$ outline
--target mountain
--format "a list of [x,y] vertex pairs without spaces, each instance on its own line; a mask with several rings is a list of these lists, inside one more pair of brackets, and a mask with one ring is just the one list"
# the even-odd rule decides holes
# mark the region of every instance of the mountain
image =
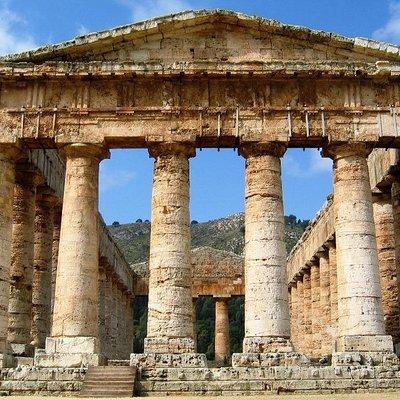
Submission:
[[[191,225],[192,239],[192,247],[209,246],[217,249],[229,251],[239,254],[243,254],[244,242],[244,213],[238,213],[227,217],[200,223],[196,221],[192,221]],[[142,262],[147,260],[149,252],[150,222],[146,221],[138,220],[134,223],[128,224],[121,224],[114,222],[109,228],[112,235],[130,263]],[[285,236],[287,249],[288,253],[298,240],[308,224],[307,220],[304,221],[298,220],[294,215],[285,217]]]

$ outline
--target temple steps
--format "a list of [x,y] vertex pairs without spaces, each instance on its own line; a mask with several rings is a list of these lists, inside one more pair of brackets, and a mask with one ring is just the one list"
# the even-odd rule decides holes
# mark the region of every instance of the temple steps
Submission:
[[133,395],[136,374],[136,370],[134,367],[126,366],[118,366],[110,365],[112,366],[93,367],[89,367],[84,380],[82,388],[79,395],[81,397],[132,397]]

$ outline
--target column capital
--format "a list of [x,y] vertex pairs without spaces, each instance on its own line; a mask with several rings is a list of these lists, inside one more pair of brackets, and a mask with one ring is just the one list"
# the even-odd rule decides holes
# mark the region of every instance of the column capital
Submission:
[[324,157],[328,157],[334,159],[334,160],[340,158],[351,156],[364,156],[366,159],[373,149],[371,145],[361,142],[356,142],[352,143],[340,144],[329,145],[324,149],[322,153]]
[[76,158],[85,157],[94,158],[99,160],[110,158],[110,153],[108,149],[102,145],[82,143],[75,143],[69,144],[60,147],[60,155],[64,158]]
[[318,259],[326,257],[328,257],[328,252],[327,248],[326,248],[322,246],[322,248],[321,246],[315,254],[315,257]]
[[156,158],[160,156],[177,155],[183,155],[189,158],[196,156],[196,147],[194,142],[168,142],[152,141],[148,141],[147,144],[150,157]]
[[286,150],[286,145],[281,143],[273,142],[259,142],[255,143],[253,142],[251,143],[242,143],[239,148],[239,154],[246,158],[253,156],[259,156],[268,155],[277,157],[281,157],[285,154]]
[[325,244],[329,251],[330,248],[331,249],[336,249],[336,240],[332,238],[333,239],[328,240]]

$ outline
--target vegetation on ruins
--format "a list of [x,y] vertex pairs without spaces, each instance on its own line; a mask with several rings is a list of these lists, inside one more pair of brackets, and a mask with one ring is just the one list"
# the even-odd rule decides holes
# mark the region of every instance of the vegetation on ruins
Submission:
[[[192,247],[207,246],[222,250],[230,251],[239,254],[243,254],[244,244],[244,213],[239,213],[231,216],[202,223],[195,221],[191,222]],[[132,263],[147,261],[149,252],[150,226],[149,221],[141,222],[140,218],[133,224],[114,224],[110,227],[110,231],[124,253],[128,261]],[[214,328],[215,318],[214,299],[210,297],[202,297],[197,300],[197,331],[198,351],[206,354],[208,359],[214,359]],[[231,352],[241,352],[242,342],[244,335],[244,297],[235,297],[230,299],[229,306],[229,311],[231,346]],[[135,335],[134,342],[134,352],[143,352],[143,341],[146,336],[147,312],[147,299],[140,297],[135,301],[134,320]],[[285,216],[285,236],[288,253],[301,236],[308,224],[309,220],[301,220],[293,215]]]

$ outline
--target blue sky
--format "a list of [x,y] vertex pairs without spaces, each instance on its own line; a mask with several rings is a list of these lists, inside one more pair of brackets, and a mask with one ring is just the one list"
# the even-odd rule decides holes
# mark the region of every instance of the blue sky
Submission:
[[[101,30],[163,14],[187,9],[218,8],[230,9],[322,30],[335,32],[348,36],[364,36],[400,44],[400,1],[368,0],[263,0],[243,1],[149,0],[68,0],[64,1],[34,0],[0,0],[0,54],[29,49],[44,44],[62,41],[84,33]],[[191,160],[191,211],[192,219],[203,221],[228,215],[244,209],[244,160],[232,150],[212,150],[197,151],[197,157]],[[138,218],[149,219],[153,162],[144,150],[113,150],[111,159],[102,162],[100,180],[100,209],[108,224],[114,221],[129,222]],[[320,158],[317,150],[289,150],[283,160],[283,175],[285,214],[294,214],[303,219],[312,218],[331,191],[331,165],[329,160]]]

